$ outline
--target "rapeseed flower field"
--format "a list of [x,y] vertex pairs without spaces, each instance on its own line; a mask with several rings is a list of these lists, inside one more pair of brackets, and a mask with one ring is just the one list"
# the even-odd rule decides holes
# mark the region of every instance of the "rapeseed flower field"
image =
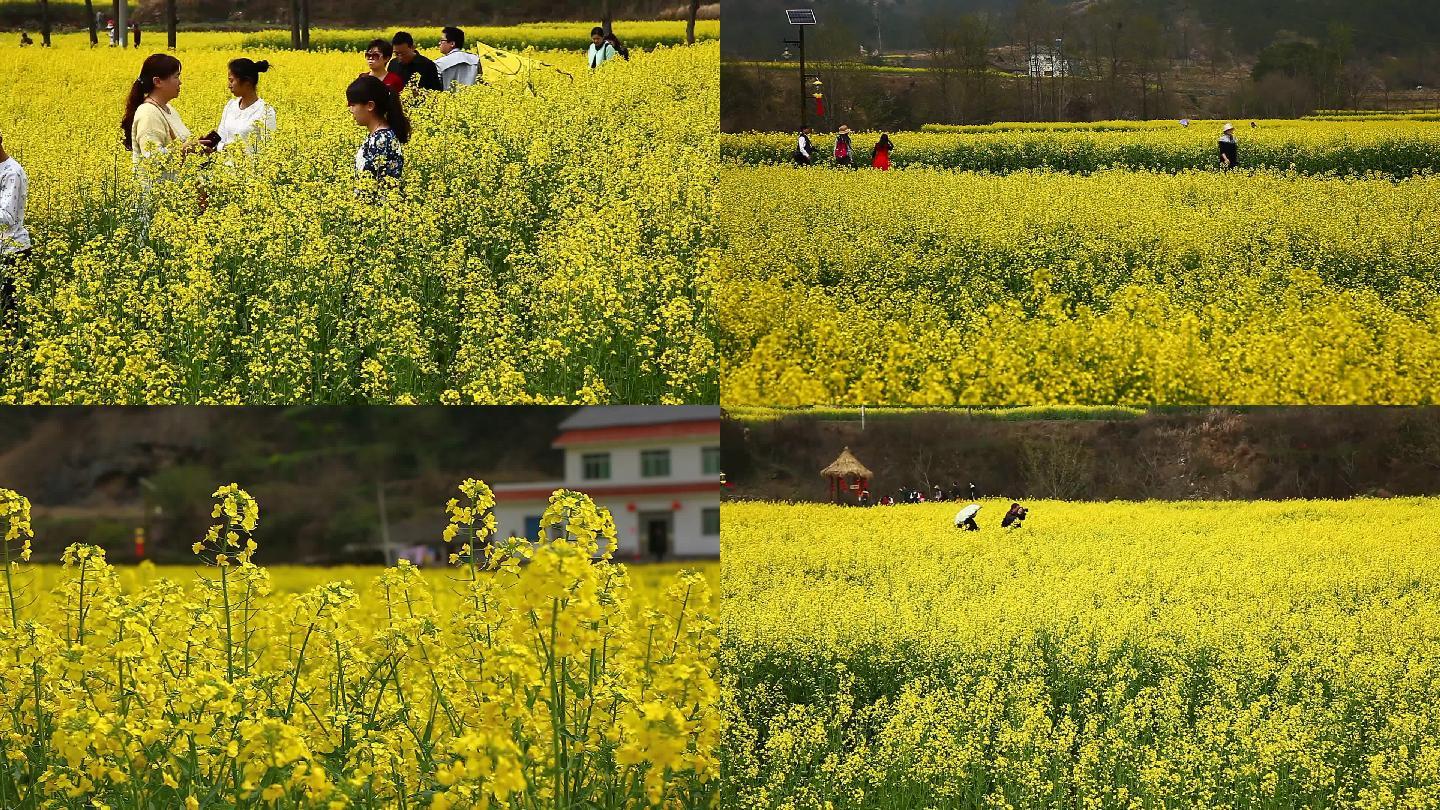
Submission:
[[954,503],[867,508],[739,502],[723,506],[722,558],[725,806],[740,808],[1430,808],[1440,802],[1440,537],[1434,498],[1342,501],[1130,503],[1034,502],[1021,530],[998,528],[1009,501],[983,500],[978,533],[953,529]]
[[1427,403],[1440,398],[1440,231],[1431,225],[1440,204],[1440,179],[1428,173],[1403,180],[1266,171],[1162,171],[1109,169],[1089,174],[1026,170],[1001,175],[922,168],[881,171],[772,166],[723,168],[719,214],[725,243],[718,297],[725,404],[746,406],[871,405],[1095,405],[1305,403]]
[[696,571],[649,572],[638,585],[625,567],[597,552],[615,541],[612,518],[579,493],[556,491],[542,520],[541,536],[517,543],[495,540],[491,490],[470,479],[448,504],[450,568],[442,575],[402,563],[357,581],[343,578],[344,571],[270,570],[258,564],[268,544],[260,505],[233,483],[215,491],[214,525],[193,544],[197,565],[181,574],[147,565],[117,571],[98,547],[78,542],[63,550],[63,567],[33,568],[29,502],[20,494],[0,489],[0,605],[0,677],[8,687],[0,711],[0,805],[8,808],[273,807],[291,808],[712,807],[718,794],[719,700],[713,669],[718,640],[706,576]]
[[[1174,121],[1114,121],[1086,123],[1045,122],[962,126],[931,126],[920,132],[893,133],[892,165],[942,168],[1002,173],[1032,169],[1084,172],[1113,168],[1171,172],[1214,168],[1217,164],[1217,139],[1224,121],[1194,121],[1185,127]],[[1430,114],[1392,120],[1358,117],[1341,120],[1280,120],[1236,121],[1240,166],[1301,173],[1378,174],[1400,177],[1440,170],[1440,115]],[[742,133],[722,135],[721,154],[727,161],[752,164],[789,162],[795,139],[783,133]],[[855,133],[851,141],[857,153],[868,157],[880,133]],[[816,135],[811,140],[823,155],[833,154],[833,135]]]
[[259,84],[259,95],[277,109],[279,130],[252,155],[233,151],[204,162],[195,154],[171,162],[168,178],[146,190],[119,140],[122,103],[146,52],[86,48],[84,34],[58,36],[55,48],[8,48],[0,56],[0,81],[17,90],[0,96],[0,134],[31,179],[27,221],[36,250],[17,281],[18,319],[0,367],[0,403],[401,403],[704,402],[718,399],[712,285],[719,240],[714,222],[719,43],[659,48],[588,70],[581,38],[572,52],[527,51],[549,65],[489,84],[412,101],[415,136],[407,146],[400,191],[358,196],[354,155],[365,135],[346,110],[345,87],[366,68],[359,52],[269,51],[246,47],[246,34],[186,33],[181,36],[182,92],[174,106],[197,135],[214,127],[228,98],[226,62],[241,55],[273,63]]

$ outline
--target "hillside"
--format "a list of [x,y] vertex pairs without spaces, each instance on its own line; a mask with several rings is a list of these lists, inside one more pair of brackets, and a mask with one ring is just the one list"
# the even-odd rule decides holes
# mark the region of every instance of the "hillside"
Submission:
[[1106,419],[998,419],[963,411],[928,411],[903,419],[890,414],[866,424],[798,413],[773,420],[727,419],[722,425],[723,461],[732,497],[792,501],[825,500],[827,484],[818,474],[845,447],[874,472],[870,490],[876,498],[904,486],[925,489],[975,482],[982,496],[1078,500],[1346,498],[1356,496],[1438,495],[1440,484],[1440,409],[1316,408],[1174,409]]

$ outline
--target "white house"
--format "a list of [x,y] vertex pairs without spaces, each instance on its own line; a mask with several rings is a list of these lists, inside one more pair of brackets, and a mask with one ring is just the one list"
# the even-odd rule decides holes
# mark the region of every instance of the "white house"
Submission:
[[1028,62],[1028,75],[1032,77],[1066,77],[1072,74],[1070,62],[1053,52],[1036,51],[1030,54]]
[[540,518],[553,490],[564,488],[585,493],[612,514],[617,530],[616,559],[642,560],[719,557],[720,409],[716,406],[588,406],[565,419],[552,446],[565,451],[564,480],[494,485],[498,536],[537,537]]

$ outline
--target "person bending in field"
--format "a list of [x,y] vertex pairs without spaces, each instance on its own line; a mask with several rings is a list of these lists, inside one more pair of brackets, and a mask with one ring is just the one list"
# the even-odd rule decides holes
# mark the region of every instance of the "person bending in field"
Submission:
[[1012,502],[1011,506],[1002,520],[1002,528],[1020,528],[1023,522],[1028,516],[1028,509],[1017,502]]
[[607,38],[603,27],[597,26],[591,30],[591,44],[587,51],[587,65],[593,70],[616,56],[617,52],[614,46]]
[[407,85],[411,83],[412,77],[418,76],[418,88],[425,90],[443,90],[444,86],[441,81],[439,73],[434,62],[417,51],[411,34],[401,30],[393,36],[391,41],[395,56],[388,66],[390,70],[399,74]]
[[[28,176],[22,167],[6,150],[3,135],[0,135],[0,330],[4,330],[16,305],[15,279],[19,270],[31,254],[31,241],[24,220],[28,191]],[[4,358],[11,356],[14,343],[12,339],[0,353],[0,371],[4,366]]]
[[359,77],[372,76],[379,80],[393,92],[399,94],[405,85],[405,79],[399,74],[389,69],[393,53],[393,47],[388,40],[377,38],[370,42],[365,52],[365,59],[369,70],[365,73],[361,73]]
[[268,71],[270,65],[265,59],[257,62],[246,58],[237,58],[228,63],[228,87],[233,97],[224,108],[219,127],[201,140],[209,150],[222,150],[232,143],[241,142],[247,144],[246,149],[253,152],[254,142],[249,140],[253,134],[257,139],[266,137],[273,133],[277,126],[276,110],[258,96],[258,85],[260,74]]
[[839,128],[834,151],[834,160],[836,165],[853,168],[853,162],[850,130],[847,125],[842,124]]
[[1225,123],[1218,144],[1220,166],[1223,171],[1238,167],[1238,143],[1235,137],[1233,124]]
[[453,90],[459,86],[470,86],[477,83],[481,70],[478,56],[464,51],[465,37],[463,30],[452,26],[443,28],[439,46],[442,56],[434,62],[440,73],[442,87],[448,90]]
[[145,158],[179,149],[186,149],[191,133],[172,104],[181,92],[181,62],[169,54],[155,54],[147,57],[142,66],[140,76],[132,83],[121,124],[124,145],[131,151],[134,163],[138,167]]
[[954,521],[956,528],[968,531],[979,531],[979,527],[976,517],[981,508],[980,505],[972,503],[958,512]]
[[893,145],[889,138],[887,133],[882,133],[881,137],[874,148],[871,163],[872,167],[881,170],[888,170],[890,167],[890,162],[889,155],[893,148]]
[[402,107],[398,96],[392,92],[377,78],[367,75],[354,80],[346,90],[347,104],[356,124],[368,129],[368,135],[356,154],[356,176],[370,177],[382,185],[398,183],[402,176],[404,165],[402,144],[408,142],[411,132],[411,124]]
[[810,127],[806,126],[800,129],[797,138],[797,148],[793,154],[793,158],[796,164],[805,166],[812,165],[815,160],[813,149],[809,135],[811,131]]

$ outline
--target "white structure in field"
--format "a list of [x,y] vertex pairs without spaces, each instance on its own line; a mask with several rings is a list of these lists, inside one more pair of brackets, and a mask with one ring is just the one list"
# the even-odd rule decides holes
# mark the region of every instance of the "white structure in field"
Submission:
[[562,488],[583,492],[612,513],[617,530],[616,559],[647,560],[719,556],[720,409],[715,406],[586,406],[560,423],[561,433],[551,445],[565,451],[564,480],[494,485],[498,535],[536,538],[540,519],[552,492]]

